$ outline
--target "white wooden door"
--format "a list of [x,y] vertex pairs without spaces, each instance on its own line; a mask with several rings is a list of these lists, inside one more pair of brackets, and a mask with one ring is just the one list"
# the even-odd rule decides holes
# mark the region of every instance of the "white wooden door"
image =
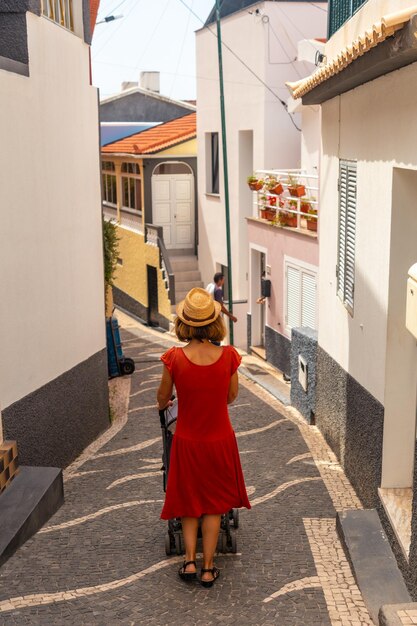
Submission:
[[152,175],[152,182],[153,224],[163,227],[163,233],[165,245],[169,249],[194,247],[194,174],[180,174],[178,175]]

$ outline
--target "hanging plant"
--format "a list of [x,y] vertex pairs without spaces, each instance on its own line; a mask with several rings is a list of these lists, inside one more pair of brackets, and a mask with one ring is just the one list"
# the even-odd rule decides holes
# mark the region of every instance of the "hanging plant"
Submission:
[[104,275],[106,286],[112,286],[115,276],[118,254],[118,243],[119,239],[117,236],[117,227],[115,223],[111,221],[106,221],[103,217],[103,241],[104,263]]

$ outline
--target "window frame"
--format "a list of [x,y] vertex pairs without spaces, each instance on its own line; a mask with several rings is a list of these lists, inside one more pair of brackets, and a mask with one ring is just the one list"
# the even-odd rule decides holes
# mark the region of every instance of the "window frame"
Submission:
[[[143,212],[142,199],[142,187],[143,183],[142,178],[140,165],[135,161],[123,161],[121,164],[121,195],[122,193],[121,202],[121,209],[123,210],[142,217]],[[131,183],[133,180],[133,185],[135,197],[139,204],[139,208],[135,206],[135,208],[125,205],[125,179],[127,182],[127,187],[129,202],[130,202],[132,190],[131,189]],[[139,173],[135,172],[123,171],[123,166],[135,165],[137,168]],[[139,190],[139,197],[137,197],[136,190],[136,181],[140,181]]]
[[[103,203],[113,208],[117,208],[117,180],[115,163],[106,159],[101,161],[102,184],[103,192]],[[113,177],[114,183],[114,195],[112,194],[116,202],[111,202],[107,197],[107,190],[110,188],[107,181]],[[112,166],[111,168],[105,167],[106,163]]]
[[338,193],[338,224],[337,233],[336,292],[340,300],[353,318],[354,313],[356,260],[357,208],[357,162],[352,160],[340,159],[339,164]]
[[69,31],[74,33],[75,32],[73,0],[41,0],[41,13],[43,16]]
[[[220,197],[220,135],[218,131],[206,132],[206,148],[205,152],[206,156],[206,194]],[[216,146],[214,140],[216,137]]]

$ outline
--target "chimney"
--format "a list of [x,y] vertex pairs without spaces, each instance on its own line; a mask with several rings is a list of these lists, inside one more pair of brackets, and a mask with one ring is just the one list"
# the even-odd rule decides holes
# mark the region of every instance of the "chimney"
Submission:
[[121,91],[123,91],[131,89],[138,87],[138,82],[128,81],[123,81],[121,85]]
[[140,82],[139,84],[141,88],[158,93],[160,92],[160,73],[156,71],[145,71],[140,73]]

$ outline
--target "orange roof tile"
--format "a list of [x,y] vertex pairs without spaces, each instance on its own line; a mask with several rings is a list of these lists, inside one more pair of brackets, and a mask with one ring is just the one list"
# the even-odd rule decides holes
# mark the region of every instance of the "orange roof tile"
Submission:
[[102,153],[147,154],[151,154],[165,149],[169,147],[196,137],[196,113],[194,112],[178,118],[125,138],[106,145],[102,149]]
[[98,10],[99,10],[100,0],[90,0],[90,21],[91,37],[93,34],[97,18]]

